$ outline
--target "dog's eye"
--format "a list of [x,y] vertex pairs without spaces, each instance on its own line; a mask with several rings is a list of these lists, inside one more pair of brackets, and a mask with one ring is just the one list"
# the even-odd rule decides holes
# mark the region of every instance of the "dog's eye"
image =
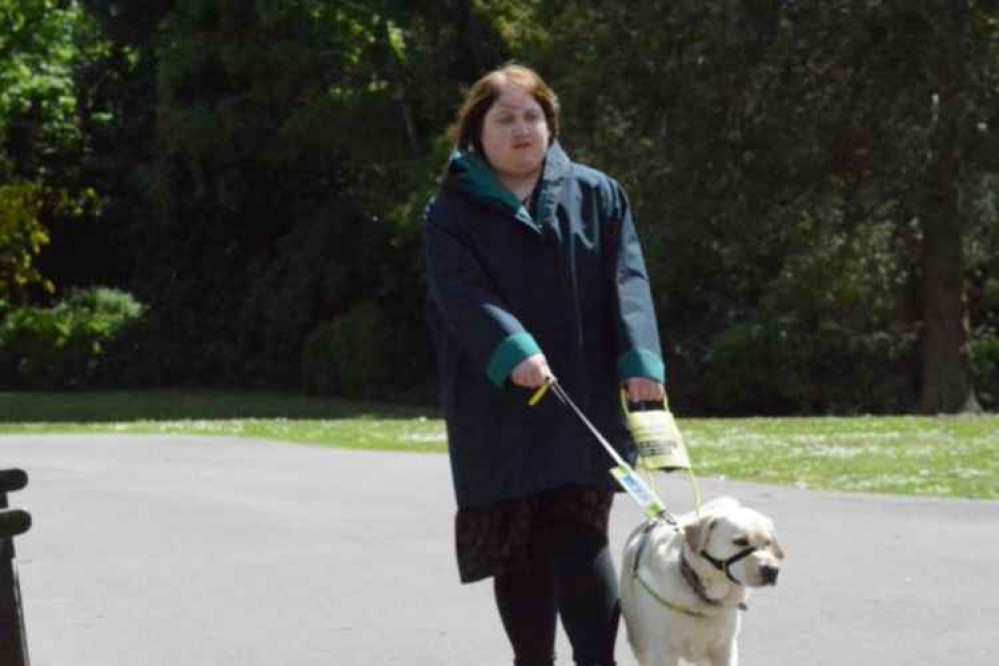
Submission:
[[738,538],[733,541],[734,545],[738,547],[746,547],[750,544],[748,538],[742,537],[744,538]]

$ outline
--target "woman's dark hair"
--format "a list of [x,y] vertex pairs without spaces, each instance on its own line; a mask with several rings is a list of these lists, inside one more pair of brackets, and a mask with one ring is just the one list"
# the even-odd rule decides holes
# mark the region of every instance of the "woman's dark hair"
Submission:
[[544,113],[552,141],[558,136],[560,107],[557,97],[554,93],[534,70],[518,64],[508,64],[484,75],[470,88],[451,128],[450,133],[456,149],[465,151],[472,150],[482,153],[481,138],[484,117],[506,86],[515,85],[520,87],[537,101]]

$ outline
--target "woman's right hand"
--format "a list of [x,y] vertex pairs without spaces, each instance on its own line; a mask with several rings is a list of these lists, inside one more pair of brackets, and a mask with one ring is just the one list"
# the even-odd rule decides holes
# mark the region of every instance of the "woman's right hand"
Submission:
[[543,354],[536,354],[529,357],[517,365],[511,374],[510,378],[513,384],[526,388],[537,388],[550,379],[555,378]]

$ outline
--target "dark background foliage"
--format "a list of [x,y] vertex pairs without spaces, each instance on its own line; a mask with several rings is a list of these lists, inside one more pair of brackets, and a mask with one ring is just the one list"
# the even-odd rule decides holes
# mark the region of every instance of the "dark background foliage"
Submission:
[[81,289],[102,285],[125,290],[140,304],[139,313],[103,340],[73,386],[212,386],[281,388],[351,396],[433,399],[433,358],[423,319],[422,214],[450,150],[446,132],[466,85],[511,57],[536,67],[560,95],[564,110],[562,141],[575,158],[609,172],[627,186],[652,274],[675,408],[688,414],[930,412],[991,408],[999,402],[999,219],[996,208],[999,107],[999,10],[991,0],[836,0],[820,3],[767,0],[654,0],[638,3],[531,0],[464,1],[170,0],[136,3],[101,0],[0,0],[0,17],[16,28],[1,41],[0,105],[0,315],[21,342],[0,352],[34,388],[58,385],[51,375],[33,374],[30,338],[53,339],[41,323]]

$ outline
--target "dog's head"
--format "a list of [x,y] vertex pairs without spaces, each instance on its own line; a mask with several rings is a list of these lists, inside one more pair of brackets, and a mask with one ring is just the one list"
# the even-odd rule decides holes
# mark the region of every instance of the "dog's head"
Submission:
[[776,584],[784,553],[778,543],[772,520],[761,513],[741,505],[733,498],[722,498],[704,505],[697,519],[685,525],[684,530],[687,545],[694,556],[704,558],[733,582],[746,587],[757,587]]

